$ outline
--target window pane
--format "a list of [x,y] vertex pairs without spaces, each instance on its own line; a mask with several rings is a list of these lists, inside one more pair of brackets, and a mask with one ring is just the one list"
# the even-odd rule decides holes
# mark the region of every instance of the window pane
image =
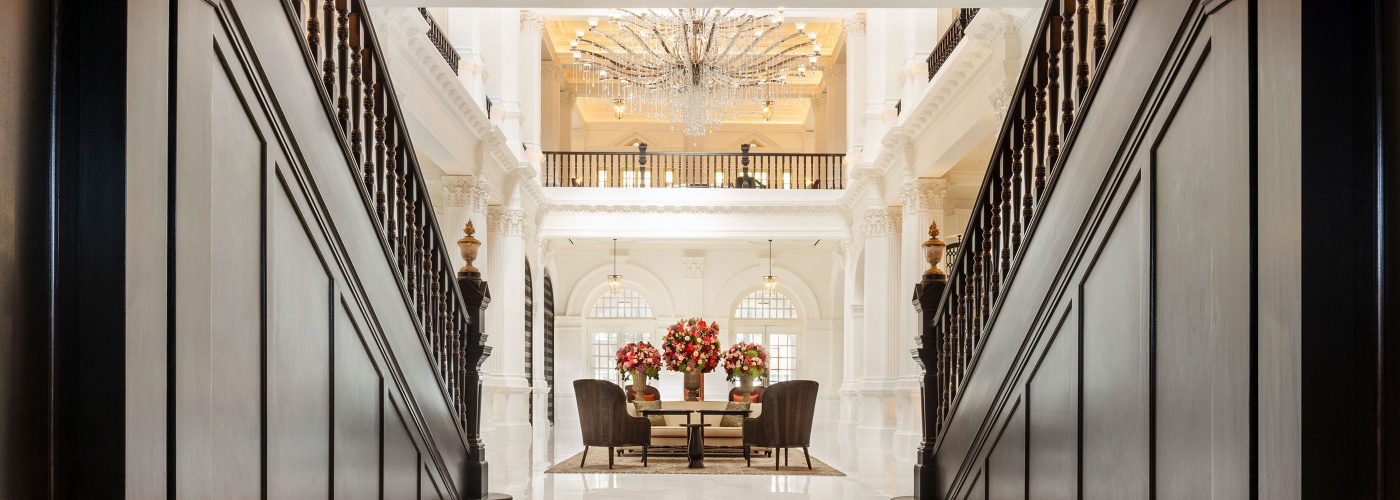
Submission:
[[624,288],[614,293],[605,293],[596,300],[590,313],[590,317],[603,318],[653,318],[653,312],[646,300],[635,291]]
[[775,291],[771,292],[759,290],[741,299],[735,311],[735,318],[740,319],[794,319],[798,317],[796,308],[792,301],[780,292]]

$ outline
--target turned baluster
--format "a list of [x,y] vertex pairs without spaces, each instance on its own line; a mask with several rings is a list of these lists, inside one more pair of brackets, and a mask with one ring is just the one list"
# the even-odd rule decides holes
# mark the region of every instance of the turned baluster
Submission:
[[1079,29],[1076,41],[1077,45],[1076,94],[1077,98],[1081,103],[1089,85],[1089,76],[1091,69],[1091,59],[1092,23],[1090,0],[1079,0],[1079,5],[1076,12]]
[[1061,23],[1052,21],[1047,28],[1046,46],[1047,62],[1045,84],[1047,101],[1046,138],[1046,152],[1044,160],[1037,163],[1034,175],[1034,191],[1037,202],[1043,198],[1046,184],[1047,168],[1053,168],[1057,161],[1060,153],[1060,134],[1062,130],[1060,115],[1062,109],[1060,57],[1062,53],[1060,46],[1062,39],[1060,32]]
[[[386,104],[384,116],[381,120],[385,137],[385,155],[384,160],[386,205],[384,209],[387,215],[388,240],[394,255],[400,277],[406,278],[405,268],[404,239],[399,223],[402,219],[401,215],[403,211],[402,202],[403,189],[402,180],[399,175],[398,164],[397,145],[393,142],[397,139],[395,118],[390,114]],[[386,96],[381,96],[381,101]]]
[[337,0],[336,16],[335,74],[335,84],[334,91],[331,95],[336,103],[336,116],[342,132],[347,134],[350,129],[350,98],[348,82],[349,78],[349,61],[350,57],[349,38],[350,26],[349,11],[346,0]]
[[1062,114],[1061,137],[1069,133],[1073,126],[1075,107],[1074,76],[1077,59],[1075,25],[1075,0],[1063,0],[1062,28],[1061,37],[1062,42],[1061,61],[1062,75],[1061,86],[1063,91],[1061,104]]
[[1107,27],[1105,21],[1104,0],[1094,0],[1093,9],[1094,19],[1093,42],[1093,60],[1096,69],[1101,63],[1106,46]]
[[[1035,80],[1034,91],[1035,96],[1033,126],[1034,136],[1030,139],[1031,151],[1026,157],[1018,175],[1025,175],[1025,180],[1021,185],[1023,190],[1022,203],[1022,222],[1028,231],[1030,222],[1034,214],[1035,198],[1033,193],[1038,192],[1038,188],[1031,183],[1036,174],[1031,174],[1033,160],[1035,170],[1043,174],[1047,158],[1046,148],[1047,136],[1047,123],[1046,114],[1049,107],[1046,88],[1047,76],[1045,62],[1045,52],[1040,52],[1033,74]],[[1038,181],[1043,184],[1043,177],[1038,177]]]
[[[384,219],[382,215],[383,193],[377,189],[382,189],[382,182],[378,178],[383,146],[382,141],[382,132],[376,120],[376,105],[373,61],[372,57],[361,57],[363,78],[362,89],[362,113],[361,126],[363,135],[370,144],[366,144],[361,173],[363,186],[375,204],[375,224],[381,227]],[[362,49],[363,53],[368,54],[368,49]]]
[[336,72],[335,51],[337,20],[336,4],[338,0],[328,0],[323,4],[322,21],[322,27],[320,39],[321,43],[322,65],[322,82],[327,95],[333,98],[337,95],[335,76]]
[[320,5],[321,0],[310,0],[307,5],[306,12],[306,28],[305,39],[310,50],[313,60],[320,60],[323,56],[321,49],[322,30],[320,14],[321,10]]

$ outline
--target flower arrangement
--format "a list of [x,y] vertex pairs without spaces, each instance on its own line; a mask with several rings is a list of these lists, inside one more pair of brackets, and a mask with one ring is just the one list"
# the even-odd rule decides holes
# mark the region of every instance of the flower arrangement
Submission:
[[720,346],[718,338],[719,328],[718,323],[709,323],[699,318],[691,318],[670,326],[663,339],[663,358],[667,369],[676,372],[686,372],[696,368],[703,373],[708,373],[716,367],[720,359]]
[[726,380],[733,381],[742,377],[759,378],[765,375],[768,369],[768,355],[765,348],[761,344],[753,343],[738,342],[730,347],[723,355],[723,367],[727,374]]
[[661,352],[647,341],[628,343],[616,351],[616,361],[615,368],[621,375],[622,380],[628,380],[633,372],[639,372],[645,377],[655,378],[659,376],[659,372],[662,365]]

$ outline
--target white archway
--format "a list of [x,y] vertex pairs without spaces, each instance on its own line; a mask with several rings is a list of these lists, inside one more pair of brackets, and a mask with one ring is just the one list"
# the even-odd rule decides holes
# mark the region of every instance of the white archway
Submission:
[[[767,267],[755,265],[735,273],[716,293],[712,302],[705,308],[727,318],[731,315],[734,307],[741,299],[760,287],[759,278],[767,273]],[[794,301],[800,316],[805,319],[815,319],[822,318],[818,298],[809,285],[795,273],[782,267],[775,267],[771,270],[778,279],[778,289]]]
[[[636,265],[627,265],[624,271],[624,285],[635,291],[649,302],[655,316],[659,318],[674,316],[675,305],[669,289],[661,279],[646,269]],[[608,290],[607,276],[613,273],[612,263],[608,263],[597,267],[580,277],[573,288],[569,291],[566,312],[570,316],[586,316],[595,299]]]

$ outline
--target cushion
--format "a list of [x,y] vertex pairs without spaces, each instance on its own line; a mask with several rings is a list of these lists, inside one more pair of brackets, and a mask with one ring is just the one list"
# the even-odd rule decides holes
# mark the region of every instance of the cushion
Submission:
[[[720,422],[720,427],[742,427],[745,416],[741,415],[724,415]],[[726,406],[725,410],[749,410],[750,402],[729,402]]]
[[642,400],[647,401],[659,401],[659,396],[655,394],[647,394],[645,393],[640,396]]
[[[644,410],[652,410],[661,409],[661,401],[652,401],[640,400],[633,402],[639,415]],[[666,425],[665,415],[647,415],[651,425],[654,426],[662,426]]]

